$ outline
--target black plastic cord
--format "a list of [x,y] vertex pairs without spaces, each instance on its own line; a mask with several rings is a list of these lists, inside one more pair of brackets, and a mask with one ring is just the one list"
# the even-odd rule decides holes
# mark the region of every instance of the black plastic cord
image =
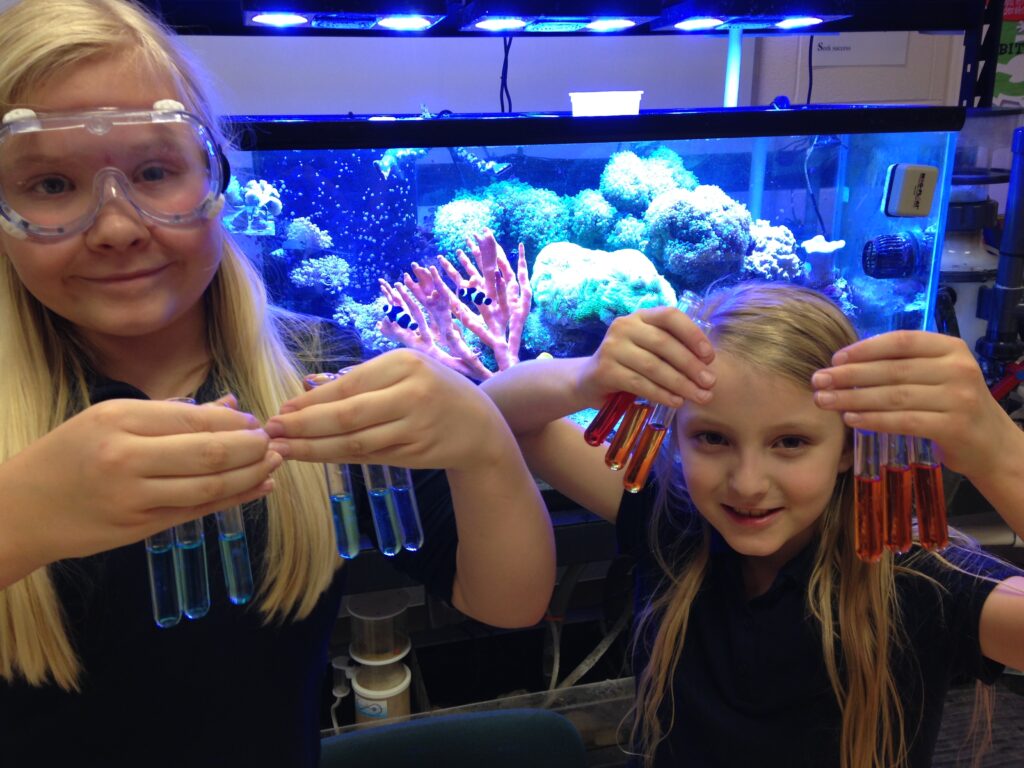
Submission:
[[512,111],[512,102],[507,80],[508,76],[509,56],[513,38],[510,36],[503,37],[503,61],[501,73],[499,94],[500,110],[503,113]]
[[811,103],[813,87],[813,57],[814,35],[811,34],[808,47],[808,83],[806,99],[806,105],[810,105]]

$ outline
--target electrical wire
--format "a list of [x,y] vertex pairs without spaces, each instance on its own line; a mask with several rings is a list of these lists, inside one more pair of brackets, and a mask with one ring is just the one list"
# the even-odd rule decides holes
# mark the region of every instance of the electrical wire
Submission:
[[810,179],[809,163],[812,154],[817,145],[817,136],[814,141],[806,151],[804,159],[803,167],[806,189],[820,228],[822,236],[828,241],[830,238],[820,211],[818,203]]
[[503,113],[512,111],[512,102],[510,92],[508,88],[508,77],[509,55],[513,39],[512,35],[503,37],[503,62],[501,71],[499,97],[500,107],[500,111]]
[[813,66],[813,49],[815,36],[811,34],[809,41],[807,58],[808,60],[808,82],[806,98],[806,104],[808,107],[811,103],[813,87],[813,79],[814,75]]

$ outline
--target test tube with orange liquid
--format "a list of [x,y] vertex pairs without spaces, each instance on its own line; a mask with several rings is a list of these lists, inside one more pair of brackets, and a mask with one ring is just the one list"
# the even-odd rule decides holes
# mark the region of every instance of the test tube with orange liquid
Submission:
[[605,462],[610,469],[617,471],[625,466],[634,447],[653,410],[653,406],[644,399],[640,398],[633,401],[628,408],[619,428],[612,440],[606,453]]
[[923,438],[915,437],[910,439],[910,468],[912,477],[918,525],[918,535],[922,547],[926,549],[941,549],[949,544],[947,516],[940,464],[936,458],[933,441]]
[[861,430],[854,430],[854,510],[855,516],[854,541],[856,554],[862,561],[877,562],[883,553],[883,535],[886,500],[883,486],[882,473],[881,439],[878,433]]
[[911,473],[908,446],[911,438],[895,434],[878,435],[883,442],[884,454],[884,462],[882,466],[882,476],[885,499],[884,524],[884,546],[891,551],[901,553],[909,551],[912,543],[912,516],[913,506]]

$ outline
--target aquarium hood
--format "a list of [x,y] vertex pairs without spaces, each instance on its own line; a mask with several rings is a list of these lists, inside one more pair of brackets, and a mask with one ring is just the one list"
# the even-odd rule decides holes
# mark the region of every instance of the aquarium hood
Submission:
[[180,33],[226,35],[474,36],[617,35],[676,34],[727,34],[738,29],[755,34],[833,33],[857,31],[894,31],[955,32],[980,28],[984,2],[976,0],[711,0],[142,0]]

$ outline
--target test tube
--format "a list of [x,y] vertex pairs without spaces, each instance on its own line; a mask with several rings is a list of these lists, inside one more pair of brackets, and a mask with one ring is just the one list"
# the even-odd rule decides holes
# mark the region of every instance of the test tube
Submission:
[[182,613],[179,590],[179,582],[175,557],[173,529],[168,529],[146,538],[145,542],[153,617],[158,627],[165,628],[172,627],[179,623]]
[[869,562],[877,562],[881,557],[883,549],[883,528],[885,512],[885,498],[881,474],[880,436],[876,433],[862,430],[854,430],[854,481],[855,517],[854,540],[856,554],[862,560]]
[[908,457],[908,438],[902,435],[892,434],[879,435],[884,444],[884,462],[882,466],[882,476],[885,499],[884,546],[892,551],[902,553],[909,551],[912,543],[912,489],[911,474]]
[[635,395],[627,392],[618,392],[609,396],[604,404],[584,432],[584,439],[590,446],[599,446],[605,441],[615,425],[623,415],[635,399]]
[[646,423],[640,432],[636,445],[625,471],[623,481],[624,489],[631,493],[638,493],[645,484],[651,468],[677,409],[660,404],[655,407]]
[[935,451],[933,441],[923,438],[913,437],[910,444],[910,463],[918,523],[918,534],[921,545],[926,549],[939,549],[947,546],[949,542],[947,516],[942,480],[941,467],[935,456]]
[[390,490],[394,502],[403,543],[403,548],[409,551],[418,551],[424,543],[424,536],[411,473],[408,468],[387,466],[386,470],[390,481]]
[[360,553],[360,535],[350,473],[348,465],[331,463],[324,466],[334,525],[337,550],[341,558],[354,559]]
[[630,404],[617,432],[613,437],[605,456],[605,464],[615,472],[625,466],[641,432],[652,412],[653,408],[647,400],[638,398]]
[[180,575],[182,610],[189,619],[197,619],[206,615],[210,607],[210,597],[203,520],[201,518],[174,527],[174,552]]
[[384,555],[393,556],[403,547],[402,533],[390,484],[390,478],[385,465],[370,464],[361,466],[371,507],[372,518],[378,542],[378,548]]
[[239,605],[247,603],[254,595],[254,582],[252,574],[246,535],[241,507],[236,506],[215,513],[218,530],[218,541],[226,589],[230,602]]

